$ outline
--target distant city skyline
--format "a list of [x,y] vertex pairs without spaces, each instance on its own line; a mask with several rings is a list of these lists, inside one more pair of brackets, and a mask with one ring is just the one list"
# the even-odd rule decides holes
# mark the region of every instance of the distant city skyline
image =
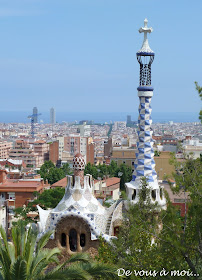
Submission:
[[137,1],[131,0],[126,1],[116,0],[84,0],[68,1],[64,0],[34,1],[15,0],[6,1],[0,0],[0,23],[1,27],[0,62],[0,72],[1,112],[10,111],[31,112],[33,108],[33,102],[40,112],[48,111],[54,103],[54,109],[59,113],[99,112],[108,113],[125,112],[137,114],[137,106],[138,102],[137,91],[139,72],[139,66],[136,60],[136,53],[142,46],[142,36],[137,31],[143,24],[144,18],[148,17],[148,27],[152,26],[154,30],[152,36],[148,35],[150,46],[156,54],[152,70],[152,84],[155,88],[152,103],[153,112],[195,112],[197,116],[202,104],[195,89],[194,80],[202,85],[201,67],[202,55],[200,48],[202,44],[202,37],[198,35],[202,25],[201,19],[202,1],[197,0],[193,2],[186,0],[171,1],[154,0]]
[[[66,122],[73,122],[77,121],[78,122],[82,120],[94,121],[96,123],[103,123],[108,122],[108,123],[116,121],[127,121],[127,115],[131,115],[132,120],[137,122],[138,118],[138,112],[107,112],[103,113],[97,112],[98,113],[92,112],[70,112],[57,112],[57,123]],[[165,112],[152,112],[152,118],[154,123],[159,122],[165,123],[171,121],[178,122],[199,122],[198,116],[198,112],[177,112],[173,113]],[[0,123],[12,123],[16,122],[23,123],[30,123],[30,119],[27,118],[28,112],[26,111],[18,111],[10,112],[12,111],[4,112],[0,111]],[[40,111],[41,115],[38,119],[38,123],[45,123],[50,124],[50,111],[45,112],[41,112]]]

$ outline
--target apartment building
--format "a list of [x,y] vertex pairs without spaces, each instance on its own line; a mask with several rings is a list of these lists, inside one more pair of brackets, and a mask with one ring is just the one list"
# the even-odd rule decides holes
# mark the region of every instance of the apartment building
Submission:
[[59,143],[60,143],[58,139],[57,141],[55,141],[49,144],[49,160],[50,160],[55,164],[56,164],[58,160],[62,158],[62,153],[60,157]]
[[32,168],[36,168],[39,166],[38,162],[38,158],[37,153],[34,152],[34,150],[33,145],[30,145],[27,141],[21,140],[16,140],[15,145],[14,143],[14,148],[11,149],[9,153],[9,158],[16,160],[23,160],[27,169]]
[[0,159],[8,159],[9,155],[9,152],[13,145],[13,144],[12,142],[4,141],[0,141]]
[[0,221],[2,224],[4,228],[10,228],[14,215],[13,210],[14,208],[23,207],[23,206],[28,204],[28,202],[33,200],[35,196],[32,194],[36,191],[40,193],[42,193],[44,189],[49,188],[50,188],[50,185],[44,182],[42,178],[36,179],[13,179],[7,178],[8,172],[5,170],[1,169],[0,172]]
[[94,162],[94,146],[92,137],[82,137],[75,135],[69,135],[71,136],[64,137],[64,151],[66,152],[66,156],[68,153],[70,157],[73,157],[75,154],[80,153],[84,156],[86,163],[90,162],[91,163],[93,164]]
[[49,159],[49,146],[46,142],[41,140],[37,141],[30,145],[27,141],[23,140],[16,140],[13,148],[11,149],[10,150],[9,154],[9,158],[15,160],[21,160],[24,162],[26,170],[27,169],[31,169],[39,168],[44,162],[44,161]]
[[37,140],[39,141],[35,141],[33,145],[34,151],[35,154],[36,152],[38,159],[38,167],[40,167],[44,162],[45,161],[49,160],[49,144],[48,144],[43,140]]

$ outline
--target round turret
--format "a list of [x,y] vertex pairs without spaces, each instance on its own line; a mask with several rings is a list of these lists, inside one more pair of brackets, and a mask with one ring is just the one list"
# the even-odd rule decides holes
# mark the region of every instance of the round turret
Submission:
[[74,177],[74,182],[76,179],[76,177],[80,177],[80,183],[83,188],[84,184],[84,174],[85,164],[85,160],[82,154],[78,153],[74,156],[73,161]]
[[74,156],[73,161],[73,169],[76,170],[84,170],[85,168],[85,160],[82,154],[78,153]]

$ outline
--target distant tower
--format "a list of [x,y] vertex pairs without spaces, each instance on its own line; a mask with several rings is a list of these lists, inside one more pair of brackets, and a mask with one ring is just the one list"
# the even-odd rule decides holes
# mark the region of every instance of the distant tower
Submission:
[[152,110],[150,105],[153,94],[153,89],[151,85],[151,65],[154,59],[154,52],[150,49],[147,37],[147,33],[151,33],[153,30],[147,27],[147,18],[144,21],[144,27],[140,28],[139,31],[140,33],[144,32],[144,39],[142,47],[137,53],[137,59],[140,65],[140,75],[138,91],[138,95],[140,102],[139,108],[138,127],[138,138],[137,143],[136,158],[134,166],[135,167],[132,178],[131,182],[126,184],[128,198],[134,203],[138,202],[139,198],[138,193],[141,188],[141,177],[146,177],[148,184],[151,189],[151,193],[150,194],[152,203],[158,202],[161,206],[165,206],[166,202],[163,193],[162,189],[160,189],[157,178],[157,174],[155,170],[153,143],[151,126],[152,122],[151,113]]
[[55,110],[56,109],[52,108],[50,110],[50,122],[51,124],[55,124]]
[[132,121],[131,119],[131,115],[127,115],[127,125],[130,125]]
[[38,111],[37,107],[34,107],[33,110],[33,114],[34,118],[33,116],[33,121],[34,123],[38,123]]

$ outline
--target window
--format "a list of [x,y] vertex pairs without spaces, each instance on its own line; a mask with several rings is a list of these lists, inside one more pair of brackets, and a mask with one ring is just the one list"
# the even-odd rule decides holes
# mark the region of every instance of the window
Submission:
[[119,226],[115,227],[114,228],[114,236],[116,236],[117,237],[119,233]]
[[152,198],[155,202],[156,198],[156,190],[152,190]]
[[75,229],[71,229],[69,233],[69,243],[70,249],[73,253],[74,252],[77,250],[77,233]]
[[61,245],[62,247],[66,247],[66,235],[67,234],[63,233],[61,235]]
[[163,199],[163,190],[164,189],[160,188],[160,198]]
[[9,192],[8,195],[8,199],[11,200],[15,200],[15,192]]
[[132,200],[134,200],[136,196],[136,191],[135,188],[132,196]]
[[85,246],[85,234],[82,233],[80,236],[80,246],[83,247]]

